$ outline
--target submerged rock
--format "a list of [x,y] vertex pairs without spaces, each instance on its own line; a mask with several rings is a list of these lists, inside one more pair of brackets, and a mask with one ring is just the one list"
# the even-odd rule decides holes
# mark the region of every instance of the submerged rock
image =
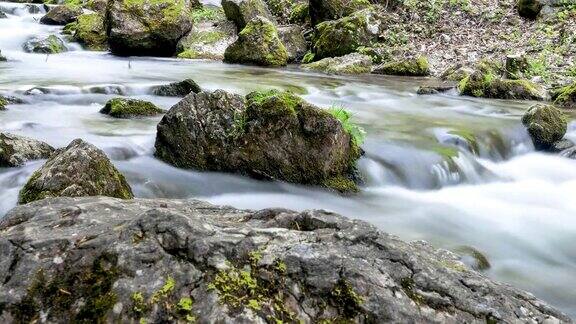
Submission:
[[83,10],[80,6],[68,5],[60,5],[53,8],[45,15],[40,19],[40,23],[48,25],[65,25],[74,21],[75,21],[78,16],[82,14]]
[[313,50],[315,54],[315,59],[320,59],[328,57],[336,57],[341,56],[355,52],[360,46],[371,46],[373,42],[377,40],[380,32],[380,23],[374,10],[368,9],[356,12],[349,16],[336,20],[323,22],[317,25],[315,34],[313,40]]
[[529,19],[536,19],[544,6],[543,0],[518,0],[516,5],[518,13],[521,17]]
[[148,55],[155,56],[171,56],[175,54],[177,42],[192,29],[192,23],[190,10],[191,6],[190,0],[142,0],[136,1],[110,0],[108,4],[105,24],[107,28],[108,43],[113,54],[125,56],[135,55],[144,56]]
[[370,8],[372,5],[370,1],[366,0],[309,0],[309,10],[311,21],[313,26],[324,21],[340,19],[340,18],[345,17],[359,10]]
[[89,49],[99,51],[106,50],[108,46],[107,43],[107,38],[104,23],[104,19],[103,15],[96,13],[89,14],[85,14],[78,16],[77,21],[71,24],[66,26],[66,30],[70,31],[74,40],[82,44]]
[[250,93],[246,98],[219,90],[211,93],[190,94],[170,110],[159,123],[155,147],[157,157],[178,167],[245,174],[258,178],[271,179],[303,184],[318,185],[345,192],[358,190],[354,181],[356,160],[360,157],[361,151],[352,133],[345,129],[342,123],[328,112],[311,105],[291,93],[274,91]]
[[456,89],[457,84],[453,82],[441,81],[443,82],[428,82],[425,84],[419,87],[417,91],[417,94],[422,95],[429,95],[443,93],[451,91]]
[[158,86],[153,88],[152,91],[153,95],[162,96],[183,97],[187,95],[192,92],[198,93],[202,90],[197,83],[191,79],[187,79],[179,82],[175,82],[165,85]]
[[201,323],[265,323],[271,320],[286,322],[320,323],[326,321],[358,323],[428,323],[432,322],[465,323],[503,322],[508,323],[547,323],[570,322],[570,318],[527,293],[505,284],[498,283],[468,268],[452,252],[436,249],[423,242],[406,243],[362,221],[354,221],[326,211],[295,212],[282,209],[248,211],[216,206],[196,200],[137,199],[129,201],[105,197],[47,199],[13,209],[0,223],[0,300],[4,310],[0,316],[2,322],[32,322],[42,318],[49,322],[145,322],[154,323],[197,321]]
[[319,71],[331,74],[361,74],[370,73],[372,70],[372,59],[368,56],[356,53],[352,53],[341,57],[333,58],[326,58],[319,61],[303,65],[303,69]]
[[283,66],[287,64],[288,58],[288,54],[286,49],[279,37],[277,29],[272,22],[262,17],[257,17],[250,21],[246,26],[239,34],[237,40],[227,48],[224,54],[224,61],[230,63],[245,63],[266,66]]
[[429,64],[427,58],[423,56],[419,56],[421,57],[402,59],[385,63],[379,66],[374,69],[373,73],[378,74],[390,75],[405,76],[428,76],[430,72]]
[[576,109],[576,81],[572,84],[564,87],[559,88],[552,92],[552,99],[555,105],[566,108]]
[[62,39],[54,35],[51,35],[45,38],[34,38],[30,39],[24,43],[23,48],[24,51],[30,53],[55,54],[68,51]]
[[54,152],[54,148],[43,142],[23,136],[5,133],[0,133],[0,167],[17,167],[22,165],[31,160],[46,159]]
[[554,143],[562,139],[567,130],[567,120],[562,111],[550,105],[537,104],[533,106],[526,112],[522,118],[522,123],[527,129],[537,150],[550,150],[550,149]]
[[127,118],[145,116],[153,116],[164,113],[164,110],[159,108],[151,102],[141,100],[124,98],[115,98],[108,101],[104,107],[100,111],[100,113],[109,115],[109,116],[117,118]]
[[23,204],[51,197],[68,197],[97,196],[101,195],[125,199],[134,198],[131,189],[124,177],[112,164],[104,152],[92,145],[80,139],[76,139],[65,148],[57,150],[40,169],[34,172],[19,194],[19,203]]
[[270,12],[266,4],[263,0],[222,0],[221,4],[227,19],[235,23],[238,30],[243,30],[250,21],[258,17],[262,17],[274,23],[274,18]]

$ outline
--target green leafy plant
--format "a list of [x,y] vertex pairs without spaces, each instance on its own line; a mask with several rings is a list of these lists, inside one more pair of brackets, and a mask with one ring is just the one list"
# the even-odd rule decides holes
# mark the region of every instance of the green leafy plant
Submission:
[[334,117],[340,121],[344,129],[351,135],[352,139],[356,145],[360,145],[365,141],[366,133],[363,128],[353,123],[351,119],[352,114],[346,110],[342,107],[338,106],[334,106],[329,109],[329,113]]

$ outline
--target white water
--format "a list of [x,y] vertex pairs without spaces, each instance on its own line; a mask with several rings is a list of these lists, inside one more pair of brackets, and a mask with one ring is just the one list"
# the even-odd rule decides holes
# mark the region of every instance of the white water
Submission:
[[[36,22],[42,14],[29,15],[22,4],[0,3],[0,9],[13,14],[7,19],[0,19],[0,51],[11,60],[0,64],[0,93],[24,98],[28,104],[9,106],[7,111],[0,112],[0,130],[37,138],[57,147],[62,147],[78,136],[102,148],[127,177],[138,197],[202,198],[218,204],[227,204],[243,208],[283,207],[295,209],[324,208],[367,221],[406,240],[425,239],[440,247],[453,248],[463,245],[473,246],[486,254],[493,266],[486,275],[527,290],[576,317],[576,200],[576,161],[535,152],[518,119],[530,103],[479,100],[446,96],[415,96],[418,80],[375,76],[354,78],[332,77],[302,72],[295,68],[265,69],[210,62],[146,58],[117,58],[108,54],[83,51],[75,44],[68,44],[72,52],[49,56],[23,53],[20,46],[30,37],[58,33],[59,28],[40,25]],[[210,173],[176,169],[155,159],[152,154],[157,118],[130,120],[115,120],[97,113],[105,102],[119,93],[152,101],[165,109],[177,102],[179,98],[164,98],[148,95],[149,86],[180,80],[193,77],[205,90],[221,88],[240,93],[271,87],[295,90],[308,100],[323,107],[335,104],[342,105],[354,113],[354,119],[367,130],[366,157],[360,161],[360,168],[367,181],[360,195],[352,197],[342,197],[322,190],[282,183],[261,182],[228,174]],[[21,168],[0,169],[0,216],[15,206],[18,192],[30,174],[41,165],[43,161],[34,161]],[[463,130],[475,134],[479,143],[479,157],[469,153],[468,143],[450,134],[450,130]],[[451,166],[438,153],[438,147],[451,145],[462,151]],[[31,87],[45,87],[49,94],[23,95]],[[101,86],[107,86],[107,94],[94,93]],[[575,125],[567,136],[576,140]]]

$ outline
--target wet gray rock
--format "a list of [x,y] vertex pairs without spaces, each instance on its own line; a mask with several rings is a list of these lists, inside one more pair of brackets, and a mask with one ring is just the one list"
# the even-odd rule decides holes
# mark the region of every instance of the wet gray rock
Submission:
[[297,25],[289,25],[287,26],[282,26],[278,28],[278,34],[280,39],[284,45],[286,49],[288,56],[288,62],[293,62],[301,60],[306,53],[308,46],[304,36],[304,31],[302,27]]
[[150,323],[196,320],[201,323],[264,323],[272,319],[293,322],[316,323],[326,320],[346,322],[401,323],[475,323],[498,322],[514,323],[571,322],[569,318],[528,293],[493,281],[466,267],[453,252],[435,249],[424,242],[406,243],[367,224],[324,211],[295,212],[281,209],[250,211],[215,206],[197,200],[123,200],[106,197],[84,197],[80,198],[51,198],[15,208],[0,222],[0,305],[4,306],[0,318],[1,322],[33,322],[43,318],[49,322],[136,322],[142,319]]
[[523,125],[526,127],[536,149],[545,151],[550,150],[553,144],[561,140],[566,133],[567,129],[567,120],[562,111],[551,105],[538,104],[533,106],[523,115],[522,120]]
[[57,36],[53,35],[43,38],[39,38],[35,37],[30,39],[23,44],[23,51],[30,53],[53,54],[64,52],[68,50],[64,43],[64,41]]
[[144,2],[116,0],[110,0],[108,4],[105,25],[107,29],[108,44],[113,54],[125,56],[135,55],[140,56],[171,56],[175,54],[177,42],[192,29],[192,24],[190,8],[192,7],[191,1],[187,0],[178,1],[166,0],[160,0],[152,2]]
[[221,4],[227,19],[235,23],[236,26],[239,32],[253,19],[259,16],[273,22],[275,21],[266,4],[263,0],[223,0]]
[[1,11],[0,12],[0,19],[4,19],[8,17],[7,16],[6,13],[5,13]]
[[428,82],[418,88],[417,93],[417,94],[422,95],[427,95],[438,94],[448,92],[456,89],[457,85],[456,83],[447,81],[435,81],[433,82]]
[[65,25],[69,23],[74,22],[78,16],[82,14],[82,9],[80,6],[64,5],[60,5],[53,8],[45,15],[40,19],[40,23],[48,25]]
[[152,89],[152,92],[154,95],[161,96],[184,97],[192,92],[198,93],[202,90],[195,81],[191,79],[187,79],[179,82],[175,82],[165,85],[157,86]]
[[50,197],[67,197],[96,196],[101,195],[127,199],[134,198],[131,189],[124,177],[112,164],[104,152],[92,145],[80,139],[75,139],[66,148],[58,149],[39,170],[35,171],[20,192],[18,203],[22,204]]
[[237,30],[235,24],[230,21],[225,20],[221,21],[211,21],[195,23],[191,31],[177,43],[178,58],[195,59],[223,60],[226,48],[236,41],[237,37]]
[[37,140],[22,136],[6,133],[0,133],[0,167],[16,167],[21,166],[27,162],[27,161],[41,159],[46,159],[54,152],[54,148],[43,142]]

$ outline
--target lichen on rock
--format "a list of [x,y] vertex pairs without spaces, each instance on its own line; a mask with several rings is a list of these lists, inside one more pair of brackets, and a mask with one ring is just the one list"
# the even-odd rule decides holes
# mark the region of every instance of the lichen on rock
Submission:
[[28,161],[48,158],[54,151],[54,148],[43,142],[23,136],[5,133],[0,133],[0,167],[16,167],[21,166]]
[[121,173],[114,167],[104,152],[92,145],[80,139],[76,139],[65,148],[57,150],[40,169],[34,172],[20,192],[19,197],[19,203],[23,204],[51,197],[67,197],[96,196],[101,195],[125,199],[133,198],[132,190]]
[[224,54],[224,61],[231,63],[245,63],[266,66],[282,66],[287,64],[288,58],[288,54],[286,49],[279,37],[277,29],[272,22],[263,17],[256,17],[248,23],[244,29],[240,32],[236,41],[227,48]]
[[127,118],[143,116],[154,116],[165,112],[152,103],[147,101],[134,99],[122,98],[115,98],[108,101],[104,107],[100,111],[100,113],[108,115],[112,117],[119,118]]

